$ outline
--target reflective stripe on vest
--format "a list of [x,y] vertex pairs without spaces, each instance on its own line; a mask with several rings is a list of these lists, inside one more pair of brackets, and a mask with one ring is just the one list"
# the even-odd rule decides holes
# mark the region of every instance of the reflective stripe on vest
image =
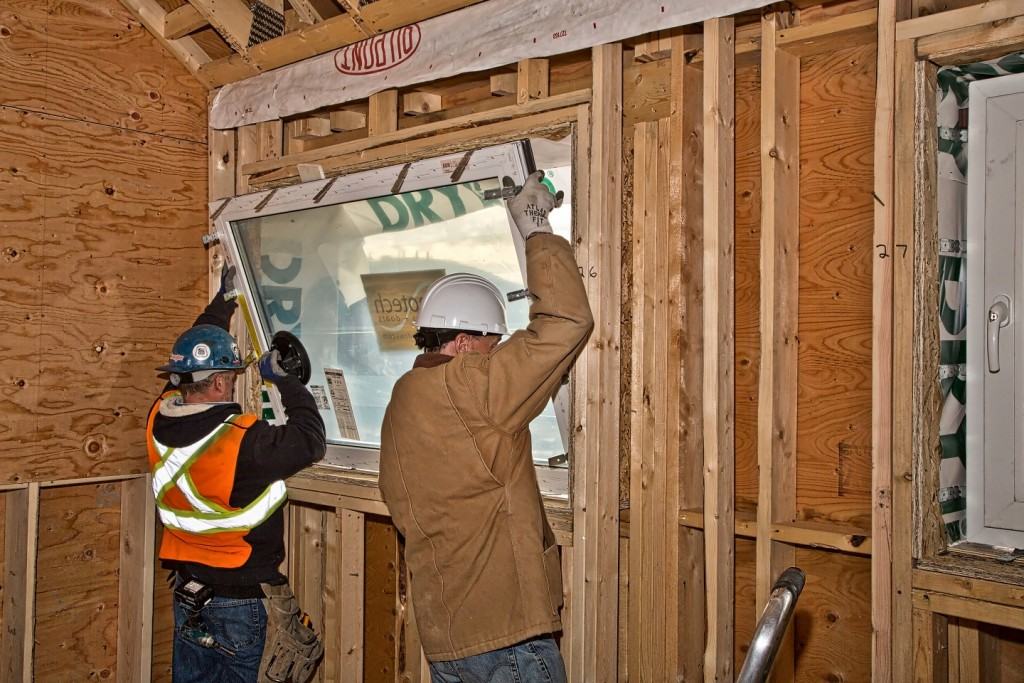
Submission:
[[[232,426],[230,419],[212,432],[193,444],[183,447],[167,447],[152,437],[152,443],[160,458],[159,464],[155,467],[152,484],[158,510],[162,523],[168,527],[195,534],[215,533],[226,531],[248,531],[264,522],[287,498],[286,484],[281,479],[272,483],[253,501],[242,509],[230,510],[204,497],[199,493],[189,475],[189,469],[192,463],[227,430]],[[164,503],[164,496],[172,486],[177,486],[194,510],[176,510]]]

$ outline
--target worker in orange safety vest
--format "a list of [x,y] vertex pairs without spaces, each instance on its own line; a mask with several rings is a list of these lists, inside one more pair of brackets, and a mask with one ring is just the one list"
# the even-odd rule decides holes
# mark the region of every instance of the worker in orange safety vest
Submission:
[[175,627],[172,668],[174,683],[209,681],[305,681],[312,676],[323,651],[314,631],[303,622],[285,576],[278,569],[284,559],[283,504],[287,497],[285,479],[322,458],[326,447],[325,426],[312,396],[299,380],[280,369],[278,351],[267,352],[259,361],[260,375],[278,388],[288,423],[277,427],[243,410],[232,398],[236,376],[247,367],[227,329],[237,304],[223,295],[232,288],[233,269],[224,269],[220,290],[191,328],[176,339],[168,363],[159,368],[170,380],[148,414],[147,446],[158,513],[164,528],[159,555],[164,567],[172,571]]

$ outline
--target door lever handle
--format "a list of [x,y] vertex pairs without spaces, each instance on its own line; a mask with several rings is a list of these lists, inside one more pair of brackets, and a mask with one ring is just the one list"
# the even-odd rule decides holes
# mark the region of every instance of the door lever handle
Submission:
[[1010,309],[1008,297],[999,295],[991,305],[988,311],[987,332],[987,348],[988,368],[990,373],[996,373],[1000,372],[999,341],[1001,328],[1008,326]]

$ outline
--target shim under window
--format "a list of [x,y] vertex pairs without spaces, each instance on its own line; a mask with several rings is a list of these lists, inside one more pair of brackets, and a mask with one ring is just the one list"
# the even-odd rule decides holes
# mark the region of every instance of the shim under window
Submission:
[[[555,232],[569,239],[572,232],[572,194],[571,137],[560,141],[541,139],[506,144],[310,182],[288,188],[236,197],[218,214],[215,227],[231,261],[239,265],[242,293],[261,349],[279,329],[299,336],[310,356],[313,370],[309,385],[326,424],[330,448],[322,466],[376,473],[381,423],[395,381],[411,367],[418,352],[413,340],[414,324],[423,294],[435,279],[457,271],[483,275],[508,295],[507,312],[509,332],[527,326],[530,300],[525,297],[525,246],[510,220],[499,192],[505,175],[520,185],[533,168],[544,168],[551,189],[564,191],[567,200],[550,217]],[[570,392],[567,384],[531,426],[535,462],[545,494],[567,496]],[[282,415],[272,389],[267,395],[276,416]]]

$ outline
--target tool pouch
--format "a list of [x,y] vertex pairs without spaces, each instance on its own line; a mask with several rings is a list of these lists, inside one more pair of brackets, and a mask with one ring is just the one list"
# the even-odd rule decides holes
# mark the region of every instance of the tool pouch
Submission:
[[299,606],[289,586],[287,583],[277,586],[260,584],[267,598],[263,600],[267,614],[267,634],[259,674],[259,683],[308,683],[313,677],[324,652],[323,646],[314,630],[301,622]]

